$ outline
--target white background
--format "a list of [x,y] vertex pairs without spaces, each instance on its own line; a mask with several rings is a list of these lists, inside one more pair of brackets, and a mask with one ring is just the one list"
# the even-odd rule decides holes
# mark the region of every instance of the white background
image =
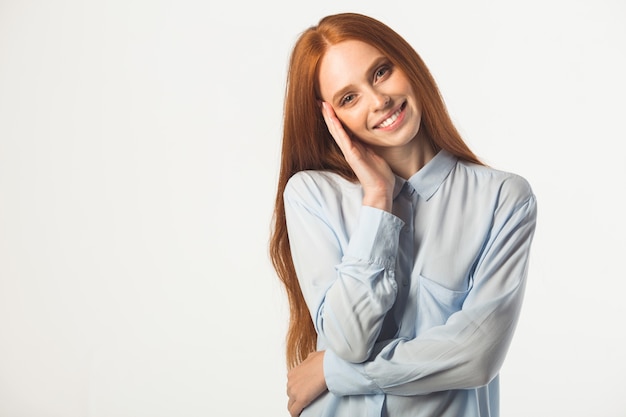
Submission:
[[298,34],[327,14],[345,11],[365,12],[389,24],[414,45],[436,77],[454,120],[471,147],[491,166],[520,173],[530,181],[538,197],[539,214],[523,316],[502,373],[502,416],[626,416],[624,385],[626,258],[624,127],[626,92],[626,4],[618,0],[445,1],[377,2],[201,1],[0,1],[0,417],[286,416],[284,344],[287,314],[285,296],[266,256],[278,165],[283,96],[288,54]]

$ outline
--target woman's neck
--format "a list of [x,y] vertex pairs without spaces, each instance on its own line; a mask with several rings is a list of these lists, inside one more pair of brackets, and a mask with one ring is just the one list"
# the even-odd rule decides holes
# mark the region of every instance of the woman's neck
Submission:
[[427,136],[420,132],[416,137],[410,142],[404,146],[398,147],[384,147],[376,148],[375,151],[387,162],[394,173],[404,179],[408,179],[418,171],[434,157],[436,153],[432,146],[431,142]]

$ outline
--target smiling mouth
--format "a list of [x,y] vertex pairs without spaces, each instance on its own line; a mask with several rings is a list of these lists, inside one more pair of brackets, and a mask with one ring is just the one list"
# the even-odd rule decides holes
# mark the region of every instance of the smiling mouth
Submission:
[[392,125],[398,118],[406,106],[406,102],[404,102],[394,113],[378,125],[377,124],[376,128],[386,128]]

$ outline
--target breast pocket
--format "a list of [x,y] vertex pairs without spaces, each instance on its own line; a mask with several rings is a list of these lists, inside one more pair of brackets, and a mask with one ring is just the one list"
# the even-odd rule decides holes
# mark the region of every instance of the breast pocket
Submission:
[[420,274],[419,279],[418,306],[417,315],[417,334],[432,327],[445,324],[450,316],[461,309],[462,305],[470,290],[469,285],[467,290],[461,291],[449,289],[434,281]]

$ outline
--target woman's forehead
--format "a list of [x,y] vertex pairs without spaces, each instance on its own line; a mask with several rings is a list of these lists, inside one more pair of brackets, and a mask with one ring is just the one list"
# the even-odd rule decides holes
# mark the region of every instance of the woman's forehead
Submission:
[[382,59],[386,58],[384,54],[375,47],[365,42],[357,40],[346,40],[330,46],[325,53],[320,62],[318,74],[319,80],[320,92],[324,99],[328,99],[337,91],[353,83],[358,81],[364,77],[368,77],[372,66]]

